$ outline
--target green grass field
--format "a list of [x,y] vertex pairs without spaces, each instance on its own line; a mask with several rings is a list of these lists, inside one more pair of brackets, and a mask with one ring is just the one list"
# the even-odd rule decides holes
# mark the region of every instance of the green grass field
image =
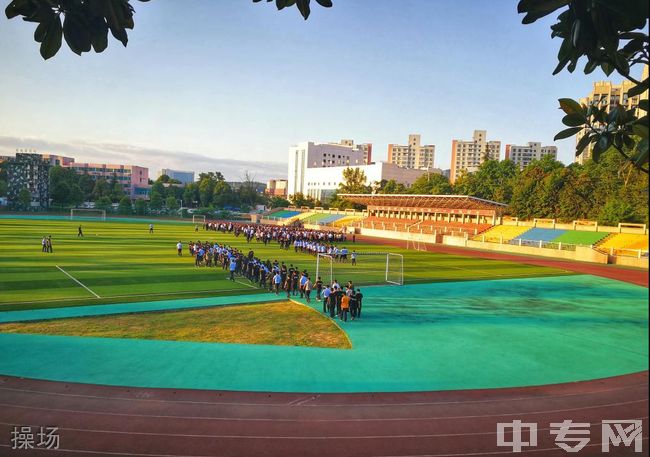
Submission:
[[[248,245],[245,238],[214,232],[195,231],[194,225],[187,223],[155,223],[155,234],[148,234],[148,221],[109,221],[101,222],[0,218],[0,307],[2,311],[81,305],[241,294],[264,293],[241,277],[234,283],[226,279],[227,273],[220,268],[196,268],[184,247],[184,257],[177,257],[175,245],[180,239],[186,247],[188,241],[203,240],[217,241],[246,250],[253,249],[258,257],[272,260],[277,259],[315,273],[315,258],[309,255],[282,250],[274,243],[265,246],[254,241]],[[392,252],[404,255],[404,283],[533,277],[569,274],[565,271],[510,262],[405,250],[390,246],[348,243],[348,247],[360,253],[358,266],[334,264],[334,276],[341,282],[352,280],[356,285],[384,284],[385,256],[367,255],[363,252]],[[41,253],[41,238],[45,235],[52,235],[54,253]],[[77,228],[81,223],[86,237],[77,238]]]
[[0,333],[13,333],[122,338],[136,338],[156,340],[206,342],[213,343],[257,344],[291,346],[302,346],[347,349],[351,347],[350,342],[345,333],[333,321],[309,307],[290,301],[233,306],[214,307],[185,311],[141,313],[64,319],[36,322],[0,324]]

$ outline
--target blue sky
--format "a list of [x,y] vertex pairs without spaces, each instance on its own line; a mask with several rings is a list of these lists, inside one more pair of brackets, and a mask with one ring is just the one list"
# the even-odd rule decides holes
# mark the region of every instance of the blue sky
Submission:
[[[156,169],[163,167],[221,171],[230,179],[239,179],[247,169],[260,179],[285,175],[288,146],[301,140],[332,141],[347,138],[373,143],[376,160],[386,159],[387,143],[405,144],[409,133],[421,133],[423,142],[436,144],[436,166],[448,169],[452,138],[470,139],[474,129],[487,129],[489,139],[502,140],[502,158],[505,143],[522,144],[531,140],[553,145],[553,135],[562,128],[557,98],[585,96],[594,81],[607,79],[598,71],[586,77],[579,71],[552,76],[560,41],[550,39],[549,20],[523,26],[514,0],[334,0],[334,7],[328,10],[314,4],[310,19],[304,22],[295,8],[278,12],[273,5],[245,0],[154,1],[147,3],[134,2],[136,26],[125,49],[112,37],[105,53],[76,56],[64,46],[54,58],[43,62],[33,39],[34,24],[0,18],[0,154],[12,153],[16,148],[34,147],[40,152],[67,154],[78,159],[134,163]],[[558,141],[559,159],[567,163],[573,159],[573,140]]]

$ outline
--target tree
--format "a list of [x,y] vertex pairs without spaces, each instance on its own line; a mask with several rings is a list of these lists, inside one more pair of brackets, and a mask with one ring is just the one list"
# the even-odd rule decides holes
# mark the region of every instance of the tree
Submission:
[[240,187],[238,192],[240,201],[244,204],[248,206],[252,207],[259,203],[262,199],[262,196],[257,191],[257,187],[253,176],[246,170],[244,176],[242,179],[242,183]]
[[409,190],[412,194],[444,195],[452,193],[452,187],[448,178],[440,174],[434,173],[426,173],[417,178]]
[[349,168],[349,167],[343,170],[343,177],[344,181],[339,184],[338,193],[371,193],[371,187],[366,184],[366,177],[364,171],[359,168]]
[[[557,74],[565,68],[572,73],[583,56],[587,61],[583,71],[587,75],[599,67],[608,76],[615,71],[636,85],[627,92],[629,98],[649,90],[649,78],[640,81],[631,76],[631,71],[635,65],[650,65],[650,42],[646,29],[649,13],[647,0],[586,1],[582,0],[519,0],[518,13],[527,13],[522,22],[529,24],[562,8],[555,24],[551,26],[552,38],[559,37],[562,41],[558,55],[558,64],[553,73]],[[621,104],[613,107],[600,106],[599,102],[588,107],[568,98],[560,98],[559,103],[566,116],[561,120],[568,128],[555,135],[556,140],[570,137],[584,131],[584,135],[576,145],[576,156],[592,145],[592,158],[597,161],[602,153],[612,147],[622,156],[643,172],[648,173],[648,99],[640,101],[637,108],[646,113],[637,119],[634,109],[626,110]]]
[[[35,41],[40,43],[40,54],[45,59],[51,58],[59,51],[63,37],[71,50],[79,55],[92,49],[97,53],[103,52],[108,47],[108,31],[126,47],[128,42],[127,29],[134,29],[133,17],[135,10],[129,0],[91,1],[49,0],[13,0],[7,6],[5,12],[8,20],[21,15],[25,21],[38,23],[34,36]],[[310,0],[275,0],[278,10],[295,5],[306,21],[310,13]],[[332,7],[332,0],[316,0],[322,7]],[[150,0],[138,0],[145,3]],[[253,0],[254,4],[262,0]]]
[[97,209],[104,210],[108,212],[112,209],[112,203],[110,198],[106,196],[98,198],[95,202],[95,208]]
[[454,185],[454,192],[459,194],[475,196],[480,198],[503,202],[509,202],[512,197],[512,188],[514,180],[518,173],[518,168],[512,161],[508,160],[501,161],[495,160],[487,160],[481,164],[476,172],[472,173],[462,173],[456,181]]
[[87,201],[91,200],[94,187],[95,187],[95,181],[92,176],[86,173],[79,175],[78,184],[83,194],[83,201]]
[[115,172],[112,176],[111,181],[109,185],[110,189],[110,197],[114,203],[119,202],[125,194],[122,184],[119,181]]
[[111,192],[109,185],[105,178],[99,178],[95,183],[92,193],[92,197],[97,201],[100,197],[109,197]]
[[118,208],[118,213],[124,215],[128,215],[132,214],[133,210],[131,199],[127,196],[123,196],[120,200]]
[[152,191],[150,195],[150,199],[149,206],[152,210],[161,210],[163,206],[163,200],[162,196],[158,192]]
[[179,204],[177,200],[174,196],[168,196],[165,202],[165,205],[169,210],[174,211],[178,209],[179,209]]
[[135,202],[134,206],[134,210],[136,215],[145,215],[147,214],[148,206],[147,202],[143,199],[137,199]]
[[297,207],[301,207],[306,206],[310,208],[314,208],[316,206],[316,202],[313,197],[307,196],[299,192],[295,194],[290,196],[289,195],[289,200],[293,205]]
[[272,196],[269,200],[269,204],[270,208],[286,207],[290,205],[290,202],[286,199],[282,197],[278,196]]
[[166,189],[162,182],[163,181],[157,181],[152,185],[150,193],[156,192],[161,195],[162,198],[166,197],[167,193]]
[[215,184],[213,191],[212,201],[215,207],[222,208],[229,206],[237,206],[239,203],[237,194],[234,193],[231,187],[226,181],[220,181]]
[[31,204],[32,198],[31,194],[27,188],[23,187],[19,192],[17,199],[18,209],[23,210],[28,210],[31,208]]
[[406,187],[402,184],[397,182],[393,179],[389,180],[383,180],[379,183],[379,187],[377,190],[378,193],[383,194],[403,194],[407,191]]

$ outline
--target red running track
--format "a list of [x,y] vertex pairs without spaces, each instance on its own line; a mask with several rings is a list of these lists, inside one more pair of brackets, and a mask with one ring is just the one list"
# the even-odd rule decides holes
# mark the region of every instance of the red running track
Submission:
[[[550,432],[550,424],[569,420],[590,424],[590,443],[574,456],[601,456],[601,421],[606,420],[642,419],[642,443],[645,456],[648,448],[648,376],[646,372],[598,380],[525,388],[407,393],[357,394],[326,394],[316,395],[133,388],[52,382],[0,376],[0,438],[0,456],[133,456],[166,457],[186,456],[337,457],[424,457],[499,456],[512,455],[512,448],[497,446],[497,423],[517,420],[538,423],[538,446],[522,448],[521,455],[558,457],[569,455],[557,446]],[[647,272],[601,265],[576,263],[434,245],[430,251],[542,265],[602,276],[648,286]],[[60,443],[58,450],[12,450],[11,433],[14,426],[58,427]],[[606,455],[614,456],[642,455],[621,444]],[[387,243],[387,241],[366,238],[362,241]]]
[[[315,395],[128,388],[40,381],[6,377],[0,379],[0,455],[32,456],[68,455],[81,456],[260,456],[264,457],[369,456],[505,456],[511,453],[509,447],[497,447],[497,422],[536,422],[539,426],[537,447],[523,448],[524,454],[538,456],[561,456],[567,453],[558,447],[549,431],[550,424],[567,420],[590,423],[591,441],[578,455],[601,455],[601,420],[641,419],[643,426],[643,447],[648,446],[648,372],[593,381],[525,388],[388,394],[337,394]],[[14,425],[59,426],[60,447],[58,451],[12,450],[10,436]],[[622,445],[611,448],[610,456],[632,455],[631,450]]]

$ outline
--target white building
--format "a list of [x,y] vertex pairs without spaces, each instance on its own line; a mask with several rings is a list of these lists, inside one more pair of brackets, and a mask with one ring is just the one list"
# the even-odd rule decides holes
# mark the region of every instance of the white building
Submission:
[[306,168],[304,175],[304,194],[317,200],[324,201],[328,200],[339,187],[340,183],[344,182],[343,171],[347,168],[357,168],[363,171],[366,177],[365,185],[371,185],[379,183],[383,180],[393,180],[404,185],[409,188],[417,178],[427,173],[440,173],[441,170],[411,169],[403,168],[387,162],[378,162],[370,165],[346,166],[336,166],[316,168]]
[[520,146],[507,144],[505,148],[505,160],[511,160],[522,169],[529,165],[532,161],[541,159],[543,156],[550,155],[555,159],[557,159],[557,146],[542,146],[540,142],[528,142],[527,146]]
[[177,180],[183,184],[188,184],[194,182],[195,173],[192,171],[185,171],[169,169],[163,169],[159,172],[158,176],[167,175],[172,179]]
[[343,167],[363,165],[365,160],[363,151],[353,147],[339,144],[327,143],[302,142],[289,148],[288,161],[288,176],[287,195],[290,196],[299,193],[306,194],[306,171],[312,168]]

